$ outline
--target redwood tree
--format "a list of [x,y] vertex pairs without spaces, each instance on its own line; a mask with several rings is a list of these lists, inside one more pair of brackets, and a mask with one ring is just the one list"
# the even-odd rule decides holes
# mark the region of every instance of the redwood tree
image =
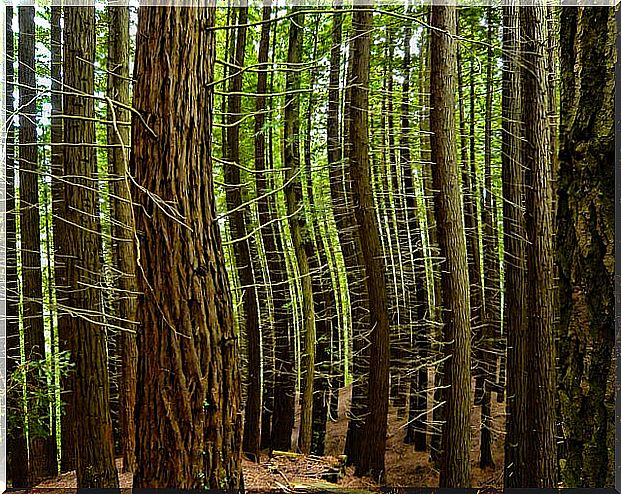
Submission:
[[137,469],[134,475],[134,487],[193,489],[236,489],[242,486],[241,459],[241,396],[237,336],[234,331],[231,296],[215,209],[212,172],[211,142],[213,103],[213,66],[215,58],[214,19],[216,9],[188,7],[141,7],[139,11],[133,107],[139,112],[133,116],[131,170],[137,184],[133,189],[139,252],[138,285],[141,292],[137,309],[137,319],[141,324],[138,335],[138,376],[136,409]]
[[349,162],[352,184],[352,205],[362,241],[362,248],[368,296],[369,321],[371,330],[369,352],[372,357],[369,368],[367,400],[367,412],[363,428],[364,439],[356,472],[359,476],[368,474],[377,479],[382,478],[385,470],[384,459],[386,443],[389,382],[389,321],[384,263],[382,254],[379,230],[374,208],[370,178],[368,113],[369,101],[370,48],[371,44],[372,13],[371,9],[356,7],[353,12],[352,23],[353,38],[350,48],[350,60],[354,61],[349,81],[351,88],[349,132]]
[[64,89],[64,111],[67,117],[64,121],[64,218],[65,225],[56,237],[65,264],[67,289],[65,303],[71,318],[65,318],[65,332],[63,336],[67,338],[72,360],[75,364],[75,373],[71,395],[72,406],[75,411],[73,424],[78,488],[118,488],[118,474],[114,463],[112,427],[109,402],[109,385],[106,361],[106,343],[101,290],[97,287],[101,282],[101,240],[97,189],[94,185],[98,177],[95,147],[95,114],[93,97],[88,97],[94,93],[95,27],[95,7],[71,7],[64,10]]
[[432,136],[431,141],[433,184],[436,191],[434,204],[440,251],[443,260],[442,273],[442,294],[445,311],[443,337],[444,353],[447,358],[444,368],[443,383],[448,388],[444,390],[445,400],[440,487],[465,488],[470,485],[470,412],[472,404],[470,377],[471,340],[469,284],[462,200],[459,183],[459,171],[456,159],[455,116],[456,43],[452,36],[456,31],[457,19],[455,7],[433,5],[431,15],[431,71],[430,78],[431,112],[430,119]]

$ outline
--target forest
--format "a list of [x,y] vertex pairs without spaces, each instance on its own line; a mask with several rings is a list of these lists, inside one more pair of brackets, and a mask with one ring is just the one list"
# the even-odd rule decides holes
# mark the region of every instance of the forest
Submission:
[[313,6],[271,2],[202,7],[140,5],[135,1],[91,5],[7,2],[4,12],[5,186],[6,366],[7,488],[148,488],[252,490],[369,492],[379,487],[521,488],[614,487],[615,426],[614,226],[616,7],[531,5],[361,4],[336,0]]

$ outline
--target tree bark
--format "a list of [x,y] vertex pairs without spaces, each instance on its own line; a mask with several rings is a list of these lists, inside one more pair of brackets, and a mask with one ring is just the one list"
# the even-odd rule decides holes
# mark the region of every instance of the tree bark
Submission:
[[137,285],[135,268],[136,264],[136,255],[134,238],[135,228],[130,192],[130,183],[128,175],[128,148],[130,144],[129,111],[117,103],[128,106],[130,102],[129,87],[129,8],[125,6],[109,6],[108,11],[108,96],[114,103],[108,110],[108,120],[114,123],[108,125],[108,143],[118,146],[109,150],[108,157],[109,173],[112,178],[111,196],[114,265],[118,271],[118,286],[117,311],[118,325],[123,325],[124,329],[118,336],[120,363],[120,415],[119,420],[124,472],[133,472],[136,467],[134,410],[135,406],[137,351],[135,333],[138,329],[135,322]]
[[367,399],[367,412],[363,428],[364,440],[356,471],[357,475],[369,475],[377,479],[383,478],[385,472],[384,457],[386,444],[389,380],[389,322],[384,263],[382,258],[379,231],[373,203],[370,176],[368,124],[370,57],[372,18],[371,9],[355,8],[352,16],[352,28],[354,36],[350,48],[350,60],[355,60],[349,82],[351,89],[349,135],[349,155],[352,190],[353,207],[361,238],[365,238],[362,247],[369,304],[370,324],[371,331],[369,353],[372,357],[372,363],[369,367],[369,375]]
[[313,290],[307,251],[308,233],[303,211],[302,186],[300,171],[299,129],[300,125],[299,104],[299,95],[291,93],[300,89],[300,77],[296,67],[301,62],[303,38],[304,14],[298,14],[299,8],[293,7],[292,12],[297,13],[292,17],[289,32],[289,44],[287,61],[291,68],[286,75],[285,118],[285,135],[284,163],[286,168],[285,179],[288,184],[285,188],[286,204],[294,251],[302,286],[302,304],[304,339],[304,348],[302,368],[304,388],[301,392],[301,414],[298,447],[302,453],[309,453],[311,447],[312,427],[313,388],[315,369],[316,320],[313,299]]
[[137,318],[142,324],[138,336],[138,377],[136,411],[137,469],[134,475],[134,488],[237,489],[242,487],[241,456],[242,418],[237,336],[234,332],[231,297],[215,210],[212,173],[211,134],[213,103],[213,67],[215,56],[214,9],[186,7],[141,7],[139,11],[135,73],[134,106],[143,118],[134,114],[132,124],[133,155],[130,164],[137,184],[132,191],[136,203],[134,210],[139,241],[138,287],[144,294],[138,298]]
[[[564,425],[566,461],[562,474],[564,484],[570,487],[604,487],[608,485],[609,462],[608,437],[612,424],[609,420],[613,394],[608,391],[614,343],[614,260],[614,207],[613,202],[614,176],[611,164],[614,159],[614,81],[613,70],[615,30],[613,8],[564,7],[561,17],[561,119],[560,167],[558,179],[557,232],[556,256],[559,268],[560,334],[565,338],[558,342],[559,360],[559,392],[561,419]],[[581,328],[580,311],[585,311],[589,322],[587,328]],[[592,348],[590,360],[584,359],[588,344]],[[589,384],[588,391],[583,390],[581,383],[586,378]]]
[[64,113],[78,118],[67,118],[64,123],[65,210],[66,227],[61,231],[65,236],[58,239],[65,257],[68,292],[67,308],[73,317],[67,330],[71,357],[75,365],[72,399],[76,421],[74,426],[77,478],[78,487],[91,488],[118,488],[118,477],[114,461],[112,428],[109,403],[109,386],[106,359],[105,334],[102,312],[102,295],[100,291],[101,254],[98,194],[93,185],[97,179],[97,163],[93,143],[95,143],[94,102],[88,95],[94,94],[95,24],[95,7],[73,7],[65,10],[64,79],[65,90]]
[[14,85],[14,34],[12,29],[13,7],[6,6],[6,105],[7,124],[6,173],[6,311],[6,359],[7,393],[6,397],[7,415],[7,478],[13,487],[28,487],[28,452],[25,431],[25,414],[23,408],[23,392],[21,381],[17,379],[18,368],[21,363],[20,346],[19,309],[19,291],[17,265],[17,244],[15,192],[15,134],[13,120],[8,118],[15,112],[13,95]]
[[444,370],[445,400],[445,420],[442,446],[443,450],[440,477],[440,487],[464,488],[470,485],[470,411],[472,402],[470,384],[470,303],[468,285],[468,268],[463,214],[456,157],[454,105],[455,98],[456,46],[451,34],[456,33],[457,21],[455,7],[432,6],[431,25],[437,29],[431,32],[431,118],[433,175],[434,188],[437,192],[434,200],[441,256],[445,259],[442,276],[442,292],[445,309],[444,320],[444,353],[448,357]]
[[23,326],[25,359],[30,365],[34,364],[26,374],[26,389],[29,461],[29,483],[34,486],[42,479],[55,473],[56,469],[56,459],[55,442],[51,440],[51,431],[48,425],[49,415],[49,402],[45,397],[47,385],[45,378],[35,365],[42,364],[45,358],[45,341],[43,315],[43,293],[41,261],[39,198],[39,173],[36,125],[37,117],[37,99],[35,53],[35,7],[18,7],[19,26],[18,69],[20,119],[19,134],[19,170],[21,269],[23,304]]

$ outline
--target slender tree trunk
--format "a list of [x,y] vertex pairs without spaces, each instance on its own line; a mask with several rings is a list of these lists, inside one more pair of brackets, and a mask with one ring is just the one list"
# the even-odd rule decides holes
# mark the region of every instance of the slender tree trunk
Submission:
[[[132,190],[137,200],[134,211],[139,239],[138,287],[145,294],[138,299],[137,318],[142,324],[138,337],[138,378],[136,412],[137,469],[134,475],[134,486],[139,488],[214,489],[237,489],[242,487],[241,460],[241,400],[237,336],[234,332],[231,297],[216,216],[212,178],[211,135],[213,100],[212,84],[215,43],[213,28],[215,9],[186,7],[141,7],[139,11],[135,73],[134,105],[149,127],[134,113],[132,129],[133,155],[131,164],[138,186]],[[169,208],[157,198],[176,207]]]
[[227,134],[224,158],[228,162],[225,166],[226,197],[227,207],[230,212],[229,218],[236,265],[242,292],[242,304],[244,317],[248,362],[244,419],[243,452],[258,460],[260,447],[261,411],[261,371],[259,314],[253,268],[247,231],[248,214],[243,207],[242,186],[240,167],[240,155],[239,122],[241,118],[241,112],[243,73],[241,68],[244,64],[248,14],[248,6],[240,7],[238,14],[238,24],[233,41],[231,64],[235,67],[229,87],[228,105]]
[[[54,246],[54,281],[56,296],[57,329],[60,351],[70,351],[69,342],[72,329],[72,322],[67,307],[70,292],[68,287],[66,251],[63,243],[69,234],[69,226],[66,220],[64,168],[64,149],[62,145],[64,138],[64,122],[63,113],[64,99],[62,94],[64,74],[62,70],[62,48],[61,7],[53,7],[51,27],[53,43],[51,51],[52,61],[51,131],[52,149],[51,163],[52,173],[52,199]],[[75,471],[75,416],[72,397],[74,387],[75,373],[71,370],[60,377],[62,411],[61,420],[61,472]]]
[[525,410],[530,434],[524,438],[525,447],[529,449],[527,470],[530,480],[526,483],[539,488],[555,488],[558,480],[556,454],[555,419],[555,396],[556,382],[554,336],[554,265],[552,245],[552,166],[550,152],[550,131],[548,119],[547,71],[543,45],[547,37],[546,10],[541,7],[525,7],[522,11],[523,18],[520,27],[524,51],[524,70],[522,74],[524,125],[523,157],[526,170],[525,185],[527,252],[527,300],[529,305],[528,336],[528,367],[532,376],[528,376],[529,398],[531,402]]
[[[275,403],[275,354],[270,354],[270,347],[274,348],[278,335],[277,330],[286,332],[288,327],[286,305],[285,281],[281,273],[286,270],[285,263],[282,253],[276,249],[276,229],[272,222],[273,218],[270,212],[270,199],[266,197],[259,200],[257,205],[259,222],[272,295],[273,311],[273,323],[271,327],[262,331],[263,337],[263,352],[269,355],[263,362],[263,373],[264,391],[263,410],[261,420],[261,448],[271,447],[272,419]],[[262,26],[257,60],[260,66],[257,76],[257,92],[255,122],[254,159],[256,174],[256,188],[258,197],[263,197],[268,191],[266,177],[264,172],[266,161],[265,114],[267,110],[266,97],[267,90],[268,60],[270,44],[270,21],[272,10],[271,6],[265,6],[262,11],[262,18],[265,22]]]
[[481,400],[480,456],[479,461],[480,468],[495,467],[492,452],[492,440],[491,393],[494,385],[497,365],[494,350],[494,337],[499,334],[500,320],[499,304],[500,294],[500,279],[496,217],[496,202],[492,190],[492,132],[493,76],[492,68],[494,61],[492,47],[495,29],[492,17],[492,8],[488,7],[486,11],[488,27],[487,40],[489,44],[487,51],[484,148],[484,185],[482,203],[483,240],[484,270],[486,274],[484,286],[484,316],[481,346],[482,365]]
[[[328,414],[328,391],[329,357],[328,348],[332,319],[332,315],[336,310],[335,300],[324,242],[319,226],[315,220],[318,216],[318,208],[314,196],[312,162],[312,118],[315,106],[314,94],[310,92],[308,100],[306,115],[306,129],[304,141],[304,158],[306,177],[306,195],[310,209],[307,219],[310,236],[314,236],[314,242],[306,243],[308,261],[311,273],[316,321],[316,347],[315,364],[316,372],[314,376],[313,395],[311,454],[323,455],[325,446],[326,425]],[[312,57],[313,61],[317,59],[319,22],[315,22],[314,42]],[[310,76],[310,87],[314,87],[317,75],[316,68],[312,68]]]
[[455,33],[457,20],[455,7],[432,6],[431,25],[437,29],[431,32],[431,125],[432,137],[431,144],[434,188],[437,192],[435,198],[436,221],[441,254],[445,263],[442,275],[443,300],[446,310],[444,316],[444,350],[447,357],[444,372],[444,385],[449,386],[446,390],[445,421],[443,432],[443,457],[440,478],[440,487],[463,488],[470,486],[470,411],[472,402],[470,384],[470,303],[468,285],[468,269],[464,223],[456,157],[454,105],[455,97],[456,45],[450,34]]
[[59,239],[65,256],[68,291],[68,308],[73,317],[70,323],[69,346],[75,367],[72,398],[76,422],[74,427],[77,477],[78,487],[95,488],[118,488],[118,477],[114,461],[112,427],[109,409],[109,386],[106,359],[105,334],[102,316],[102,295],[98,287],[101,282],[100,230],[97,194],[94,185],[97,179],[97,164],[95,150],[94,100],[79,94],[91,95],[94,91],[95,23],[95,7],[73,7],[65,10],[64,29],[65,91],[64,110],[67,115],[78,117],[64,119],[64,137],[67,144],[64,148],[65,184],[65,218],[67,225],[62,232],[66,236]]
[[7,123],[6,174],[6,302],[6,359],[7,393],[6,398],[7,414],[14,421],[7,421],[7,479],[11,481],[12,487],[28,487],[28,452],[25,431],[25,416],[23,408],[23,392],[21,381],[17,379],[18,367],[21,363],[20,348],[19,303],[19,290],[17,266],[17,246],[15,190],[15,135],[12,116],[15,109],[13,96],[14,82],[14,37],[12,28],[13,10],[12,6],[6,6],[6,107]]
[[[36,85],[35,44],[35,7],[18,7],[19,25],[19,104],[22,117],[19,132],[20,227],[24,347],[26,362],[33,363],[42,363],[45,358],[45,341],[43,315],[43,293],[41,259],[39,199],[39,173],[36,125],[37,118],[36,109],[37,92]],[[28,437],[30,485],[36,485],[41,479],[56,474],[56,450],[49,426],[49,401],[46,397],[47,383],[44,375],[35,368],[26,375],[26,398],[28,409],[27,419],[29,433]]]
[[[300,124],[299,107],[299,95],[292,93],[300,89],[300,77],[296,66],[301,63],[303,38],[304,14],[297,14],[291,20],[289,32],[289,44],[287,61],[291,70],[286,74],[285,119],[285,138],[284,161],[286,169],[285,180],[289,183],[285,189],[287,211],[295,255],[302,286],[303,324],[304,331],[303,376],[304,388],[301,392],[301,414],[298,447],[302,453],[309,453],[311,447],[312,427],[313,388],[315,369],[315,345],[316,341],[315,328],[316,321],[313,300],[313,290],[307,251],[308,233],[303,210],[302,189],[300,174],[299,128]],[[297,12],[299,8],[293,7],[292,12]]]
[[136,257],[134,238],[135,227],[132,209],[128,171],[128,148],[130,144],[129,111],[122,105],[130,105],[129,84],[129,8],[125,6],[115,7],[110,5],[108,12],[109,39],[108,44],[108,96],[115,104],[108,108],[108,120],[114,123],[108,125],[108,143],[117,145],[108,152],[109,172],[112,178],[111,197],[114,266],[118,271],[118,286],[119,292],[117,309],[118,325],[123,325],[124,330],[118,335],[120,363],[120,433],[124,472],[132,472],[136,469],[134,409],[135,405],[137,352],[135,332],[139,329],[135,323],[137,286],[135,269]]
[[378,480],[384,476],[384,457],[386,444],[388,401],[389,369],[389,320],[386,291],[385,268],[381,252],[381,246],[376,216],[374,210],[370,180],[368,111],[369,101],[368,96],[369,86],[372,15],[371,9],[356,8],[353,13],[352,28],[354,36],[350,48],[350,60],[355,60],[350,80],[351,88],[349,135],[350,145],[349,154],[354,210],[361,238],[365,239],[362,245],[367,290],[368,294],[371,332],[369,353],[373,361],[369,368],[369,377],[367,399],[367,413],[363,428],[364,438],[357,470],[358,475],[370,475]]
[[[331,201],[332,199],[332,210],[339,237],[344,263],[346,258],[345,244],[352,245],[346,240],[347,234],[342,230],[345,219],[341,214],[345,213],[342,206],[339,207],[339,197],[345,195],[342,187],[343,169],[340,126],[340,99],[341,93],[339,85],[340,81],[342,35],[343,14],[339,11],[343,8],[338,0],[334,6],[336,11],[332,18],[328,96],[328,109],[326,130],[327,134],[327,158],[329,170]],[[331,367],[331,372],[334,377],[331,381],[330,417],[334,420],[338,417],[339,391],[340,387],[339,367],[334,361]],[[333,333],[332,342],[336,337],[340,339],[340,332]],[[342,374],[346,373],[343,367]],[[340,180],[339,184],[335,180]],[[343,331],[347,330],[343,327]]]
[[[406,198],[408,229],[414,249],[411,255],[413,281],[411,302],[416,306],[411,311],[410,323],[414,336],[410,359],[417,355],[418,370],[413,370],[410,382],[410,402],[408,424],[405,442],[413,442],[415,451],[425,451],[427,439],[426,428],[427,396],[428,374],[426,363],[428,357],[427,328],[425,323],[427,300],[423,246],[418,216],[414,186],[414,165],[411,161],[409,132],[411,132],[409,115],[410,109],[410,68],[411,58],[410,45],[412,33],[411,24],[406,24],[403,42],[404,55],[403,68],[405,74],[402,86],[401,121],[401,138],[399,143],[401,167]],[[419,322],[414,326],[415,318]]]
[[[266,253],[274,306],[274,349],[273,408],[269,440],[269,446],[274,449],[287,450],[291,449],[291,436],[294,423],[294,381],[292,344],[289,335],[293,326],[292,311],[288,303],[290,298],[287,279],[286,262],[279,230],[275,222],[275,204],[273,196],[267,196],[258,201],[258,210],[264,248]],[[264,172],[266,168],[271,170],[271,140],[266,152],[266,118],[264,112],[268,109],[265,95],[268,91],[267,84],[270,28],[272,24],[266,22],[262,27],[258,59],[258,63],[263,64],[257,76],[257,93],[255,123],[255,160],[257,195],[262,198],[270,189],[269,181]],[[263,11],[263,20],[268,20],[271,15],[271,8],[265,7]],[[263,419],[262,426],[262,433],[265,437],[267,424]]]
[[526,299],[526,241],[524,207],[524,171],[520,139],[524,132],[521,124],[522,112],[522,87],[520,81],[521,65],[519,47],[519,7],[503,7],[503,65],[502,98],[502,152],[503,220],[505,259],[505,320],[504,325],[507,336],[506,385],[506,404],[507,408],[504,475],[506,486],[525,487],[527,483],[525,465],[527,452],[517,446],[527,434],[525,421],[519,413],[530,403],[524,381],[519,378],[526,370],[527,347],[526,340],[528,305]]

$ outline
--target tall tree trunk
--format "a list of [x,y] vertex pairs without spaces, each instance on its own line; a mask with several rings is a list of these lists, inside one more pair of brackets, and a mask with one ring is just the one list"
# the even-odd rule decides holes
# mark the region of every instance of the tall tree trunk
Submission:
[[[39,173],[36,125],[37,117],[36,103],[37,97],[35,55],[35,7],[18,7],[19,27],[19,67],[18,71],[20,112],[19,143],[20,238],[21,246],[24,348],[26,363],[42,363],[45,358],[45,342],[43,312],[43,297],[40,242],[39,185]],[[56,474],[56,449],[49,425],[49,401],[47,397],[47,382],[44,374],[35,367],[26,374],[26,392],[28,433],[29,465],[30,484],[36,485],[41,479]]]
[[[53,7],[51,24],[52,44],[51,50],[52,60],[51,132],[52,148],[51,164],[52,174],[52,199],[54,246],[54,283],[56,294],[56,308],[59,351],[70,351],[69,345],[72,323],[67,307],[69,295],[66,254],[62,239],[69,239],[69,226],[66,221],[64,167],[64,150],[62,144],[64,140],[63,96],[62,92],[64,75],[62,68],[62,30],[61,25],[62,7]],[[61,417],[61,460],[60,469],[62,473],[75,470],[75,417],[72,397],[75,375],[72,370],[60,376],[62,412]]]
[[[286,271],[285,262],[281,251],[277,251],[275,238],[276,230],[270,210],[270,196],[263,197],[269,192],[265,175],[266,155],[265,115],[267,111],[266,96],[267,90],[268,60],[270,41],[271,16],[272,8],[268,5],[262,9],[262,24],[257,60],[260,65],[257,77],[257,96],[255,101],[256,109],[254,120],[255,131],[254,144],[254,159],[257,196],[261,198],[257,202],[258,216],[272,297],[273,309],[273,319],[272,326],[262,330],[263,352],[270,356],[263,358],[263,367],[264,397],[262,406],[261,429],[261,449],[271,447],[272,419],[275,404],[274,395],[276,391],[275,384],[275,346],[278,335],[277,330],[287,332],[288,326],[286,311],[286,288],[282,273]],[[274,354],[270,352],[274,347]]]
[[[265,196],[272,188],[264,170],[271,169],[271,145],[266,147],[265,113],[268,108],[266,103],[267,85],[270,23],[266,22],[262,27],[258,59],[258,63],[262,64],[257,76],[257,91],[255,123],[255,162],[257,193],[260,198],[257,205],[263,243],[266,254],[274,307],[274,346],[273,411],[271,417],[271,435],[266,440],[272,449],[289,450],[291,446],[291,436],[294,423],[295,376],[293,369],[293,357],[292,346],[289,334],[293,326],[292,311],[288,303],[290,298],[288,286],[286,262],[279,229],[275,222],[275,201],[273,195]],[[271,8],[263,7],[263,20],[267,21],[271,15]],[[261,434],[265,435],[268,424],[263,420]]]
[[[557,216],[557,258],[559,267],[560,325],[558,333],[565,338],[559,341],[559,391],[561,419],[565,425],[566,466],[562,473],[563,483],[569,487],[607,487],[609,456],[607,437],[612,426],[609,420],[609,410],[613,408],[612,395],[606,388],[610,379],[614,340],[614,287],[613,283],[614,207],[613,202],[614,176],[611,164],[614,159],[614,95],[613,56],[615,33],[613,8],[564,7],[561,17],[561,140]],[[581,306],[586,308],[588,327],[582,328],[578,317]],[[584,358],[587,344],[593,349],[588,365]],[[589,384],[588,391],[583,390],[581,383],[586,376]]]
[[555,419],[555,396],[556,382],[554,336],[554,265],[552,239],[552,168],[550,148],[550,131],[548,119],[548,77],[544,47],[547,34],[545,7],[525,7],[522,11],[523,18],[520,24],[521,40],[523,44],[522,101],[524,116],[524,137],[522,155],[526,171],[525,186],[527,254],[527,299],[529,311],[527,345],[529,358],[527,364],[530,370],[528,380],[530,405],[525,410],[530,432],[524,439],[525,446],[528,450],[527,472],[531,480],[526,483],[538,488],[555,488],[558,480],[556,454]]
[[295,255],[302,286],[303,322],[304,333],[303,374],[304,388],[301,392],[301,414],[298,446],[302,453],[310,453],[312,433],[313,388],[315,369],[315,313],[313,301],[313,290],[307,251],[308,233],[303,211],[302,186],[300,175],[299,124],[299,95],[293,93],[300,89],[300,78],[297,67],[301,62],[303,38],[304,14],[298,14],[296,6],[292,10],[296,15],[292,16],[289,32],[289,44],[287,62],[290,68],[286,76],[285,117],[285,138],[284,161],[286,169],[285,178],[288,184],[285,190],[287,211]]
[[493,47],[495,27],[492,17],[492,7],[487,7],[486,12],[488,26],[487,39],[489,45],[487,49],[486,77],[485,116],[484,147],[484,183],[482,203],[483,243],[483,260],[486,276],[484,286],[484,303],[482,339],[480,343],[482,360],[482,376],[480,388],[481,416],[480,441],[480,455],[479,462],[480,468],[494,467],[492,452],[492,440],[491,393],[495,383],[496,367],[496,357],[494,351],[494,338],[499,334],[500,320],[499,304],[500,294],[500,279],[496,217],[496,204],[495,197],[492,192],[492,132],[493,76],[492,68],[495,61],[493,54]]
[[[316,327],[315,373],[314,377],[313,396],[311,454],[323,455],[325,446],[326,424],[328,415],[327,404],[329,361],[328,347],[330,336],[330,328],[332,321],[332,315],[336,310],[335,300],[325,247],[319,224],[315,219],[319,216],[314,196],[312,161],[312,135],[313,115],[315,102],[313,93],[309,93],[306,115],[306,130],[304,138],[304,160],[306,176],[306,196],[309,206],[307,217],[309,236],[314,237],[314,242],[306,242],[307,254],[312,280]],[[315,28],[312,57],[312,61],[317,60],[319,22],[315,22]],[[310,74],[310,87],[314,87],[317,75],[317,69],[313,67]]]
[[131,164],[136,179],[134,212],[139,240],[138,287],[145,295],[138,298],[137,317],[142,325],[138,334],[138,380],[136,409],[137,469],[134,475],[134,486],[139,488],[216,489],[237,489],[242,487],[241,458],[241,392],[239,378],[237,336],[234,332],[231,297],[215,210],[212,174],[211,143],[213,100],[213,67],[215,56],[214,9],[186,7],[141,7],[139,11],[135,73],[134,106],[145,121],[134,114],[132,129],[133,154]]
[[130,105],[129,84],[129,6],[109,6],[108,11],[108,96],[115,104],[108,108],[108,120],[113,123],[108,126],[108,143],[117,146],[109,150],[108,157],[109,173],[112,178],[111,197],[113,244],[113,263],[118,272],[117,325],[123,325],[124,329],[118,336],[120,363],[120,437],[122,448],[123,472],[132,472],[136,469],[134,412],[135,404],[137,352],[135,333],[138,329],[135,322],[137,285],[135,268],[136,264],[136,255],[134,239],[135,226],[133,217],[128,172],[128,148],[130,144],[129,112],[126,107]]
[[517,447],[527,433],[525,420],[518,414],[528,406],[530,402],[525,384],[520,377],[526,370],[527,349],[526,340],[528,305],[526,299],[526,240],[524,206],[524,170],[520,141],[524,131],[521,124],[522,108],[521,64],[519,48],[519,7],[503,7],[502,143],[503,224],[505,257],[505,297],[504,326],[507,337],[506,352],[506,404],[507,408],[504,474],[505,486],[526,487],[528,474],[525,469],[526,456],[529,452]]
[[249,243],[246,226],[248,222],[247,213],[243,207],[242,186],[240,167],[240,149],[239,128],[241,116],[241,95],[243,79],[242,68],[244,64],[248,13],[248,6],[238,8],[238,24],[233,41],[234,47],[231,52],[232,76],[229,84],[227,131],[226,145],[223,154],[227,163],[225,167],[226,197],[227,207],[230,212],[229,218],[236,266],[241,287],[245,332],[247,340],[247,354],[248,362],[244,416],[243,451],[257,460],[260,448],[261,410],[261,372],[259,311]]
[[[411,130],[409,117],[410,107],[410,72],[411,54],[410,45],[412,34],[411,24],[406,24],[403,42],[404,55],[403,68],[405,74],[402,86],[401,121],[401,139],[399,144],[401,167],[406,197],[407,214],[409,235],[414,248],[412,255],[412,294],[411,301],[415,306],[411,312],[410,323],[413,334],[410,359],[416,355],[419,369],[413,370],[410,382],[410,400],[408,426],[405,442],[413,442],[415,451],[425,451],[427,446],[426,422],[427,402],[428,371],[426,363],[428,356],[428,328],[425,323],[426,311],[428,305],[425,274],[423,242],[419,223],[414,186],[414,165],[411,160],[409,134]],[[419,321],[415,325],[414,320]]]
[[7,479],[11,481],[12,487],[28,487],[28,452],[25,431],[25,414],[23,408],[23,389],[17,377],[18,368],[21,362],[19,312],[19,290],[17,266],[17,246],[15,190],[15,134],[12,116],[15,109],[13,96],[14,84],[14,36],[12,28],[13,16],[13,7],[6,6],[6,106],[7,124],[6,173],[6,357],[7,394],[6,401],[8,419],[6,444],[7,458]]
[[547,96],[547,76],[543,46],[546,34],[545,11],[542,7],[522,7],[519,29],[522,51],[522,64],[525,69],[521,72],[522,104],[524,127],[521,156],[525,170],[525,199],[526,265],[526,302],[530,316],[524,325],[525,333],[518,336],[525,339],[525,356],[510,355],[518,361],[507,362],[508,371],[516,373],[514,392],[529,397],[516,407],[515,403],[509,410],[513,421],[524,433],[513,437],[516,441],[512,476],[505,477],[508,487],[555,488],[557,481],[555,422],[555,355],[553,332],[554,302],[553,298],[552,211],[552,195]]
[[379,230],[373,204],[370,176],[368,124],[370,57],[372,18],[372,10],[357,7],[352,14],[352,27],[354,38],[350,46],[350,59],[355,61],[349,82],[351,90],[349,134],[350,146],[349,153],[353,206],[361,238],[365,238],[362,247],[369,304],[370,324],[371,329],[369,353],[372,357],[372,363],[369,367],[369,375],[367,399],[367,413],[363,428],[364,438],[357,470],[358,475],[370,475],[377,479],[383,478],[385,469],[384,462],[387,427],[389,373],[389,317],[388,313],[384,262],[382,257]]
[[[353,354],[352,371],[353,378],[351,396],[351,405],[348,411],[348,427],[344,451],[348,464],[359,465],[363,454],[364,436],[363,421],[367,411],[367,395],[369,360],[368,342],[370,326],[370,315],[368,309],[369,299],[361,235],[353,209],[353,179],[350,168],[352,141],[350,135],[352,118],[351,113],[352,108],[351,99],[353,88],[351,84],[347,84],[344,96],[343,117],[344,125],[342,138],[343,144],[343,166],[338,168],[331,180],[331,184],[343,184],[343,188],[339,191],[336,186],[331,191],[335,209],[335,216],[342,219],[340,226],[337,220],[337,225],[344,255],[352,321],[352,350]],[[346,81],[352,81],[355,64],[350,50],[346,72]],[[348,43],[353,44],[355,34],[353,30]]]
[[464,488],[470,485],[470,411],[472,402],[470,384],[470,306],[465,231],[456,157],[454,105],[455,97],[456,43],[451,36],[456,32],[457,17],[455,7],[432,6],[431,25],[435,28],[431,34],[431,116],[433,176],[434,188],[437,192],[435,198],[436,221],[441,255],[445,260],[442,275],[443,302],[446,310],[444,314],[444,351],[447,358],[444,370],[445,400],[445,420],[442,445],[443,451],[440,481],[440,487]]
[[106,360],[105,333],[102,316],[102,295],[98,287],[101,282],[100,230],[97,192],[93,184],[97,181],[97,164],[95,150],[94,100],[88,96],[94,93],[95,27],[95,7],[73,7],[65,10],[64,29],[65,90],[64,113],[77,118],[65,118],[64,129],[65,146],[63,159],[65,170],[65,219],[67,223],[59,240],[65,257],[68,291],[68,309],[73,317],[67,330],[72,360],[75,364],[72,400],[75,413],[75,448],[78,487],[93,488],[118,488],[118,476],[114,462],[112,429],[109,404],[109,387]]
[[[340,101],[341,93],[340,88],[341,54],[343,15],[341,2],[337,0],[334,6],[336,11],[332,18],[328,96],[327,131],[327,164],[329,169],[331,204],[333,214],[342,251],[344,264],[346,262],[345,243],[351,247],[351,242],[345,242],[347,236],[342,229],[345,218],[339,215],[344,213],[343,206],[339,207],[339,197],[344,194],[342,181],[343,171],[340,125]],[[331,382],[330,416],[336,420],[338,413],[340,379],[338,367],[333,360],[331,373],[334,377]],[[343,367],[342,371],[343,377],[345,372]],[[352,302],[350,298],[350,311]],[[335,334],[340,338],[340,333]],[[343,326],[343,332],[347,329]],[[336,182],[340,178],[340,182]]]

